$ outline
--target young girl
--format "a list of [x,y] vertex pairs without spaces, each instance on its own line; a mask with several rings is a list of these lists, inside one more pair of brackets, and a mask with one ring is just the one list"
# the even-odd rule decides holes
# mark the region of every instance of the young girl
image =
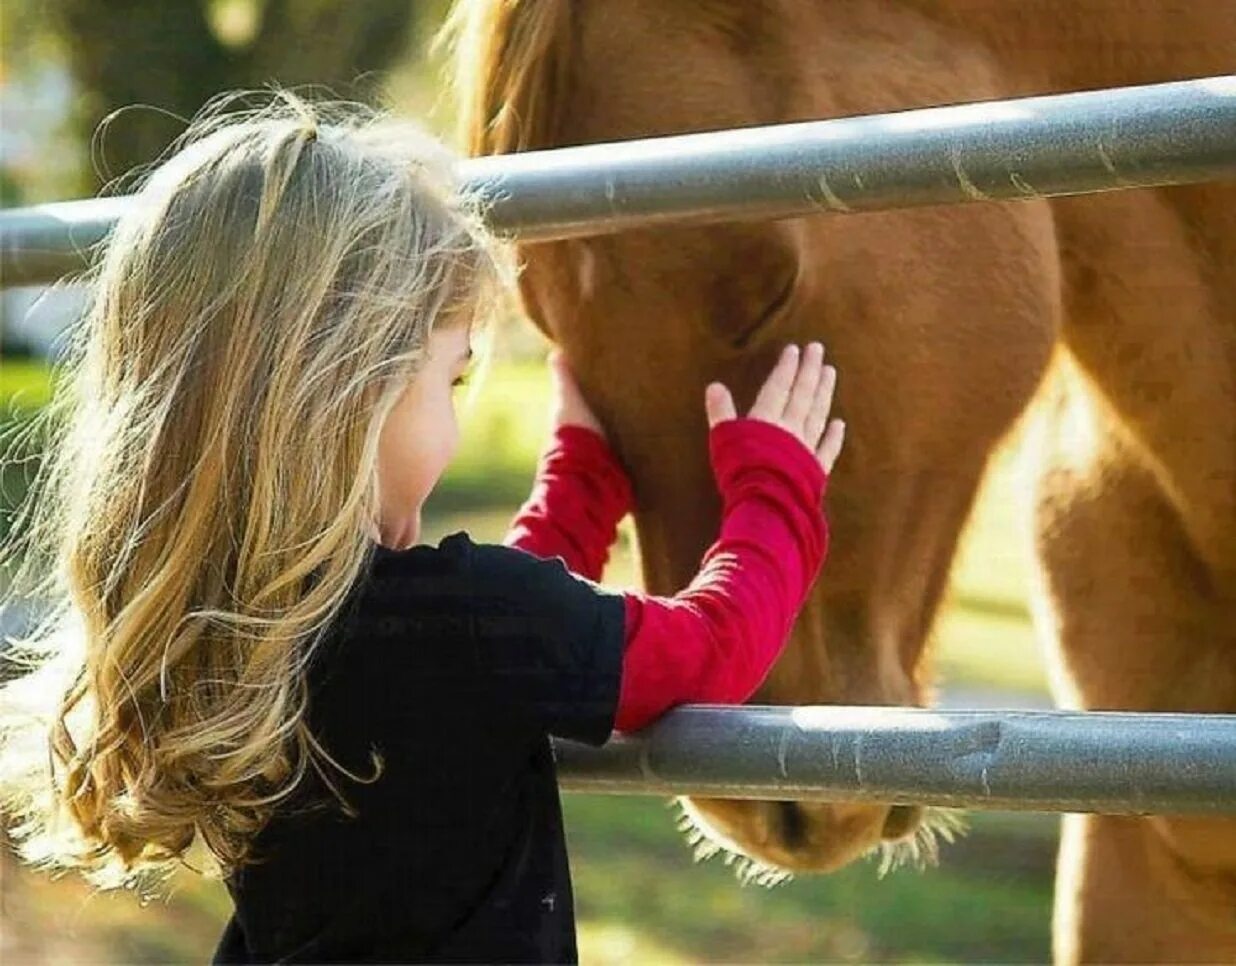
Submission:
[[216,98],[148,177],[107,243],[52,406],[58,432],[42,476],[22,576],[42,567],[41,591],[58,606],[8,657],[20,670],[0,692],[0,782],[23,858],[46,868],[79,868],[99,887],[151,885],[198,845],[236,904],[213,961],[575,961],[573,906],[550,735],[601,745],[613,730],[635,731],[680,702],[744,702],[757,689],[783,646],[828,548],[822,494],[844,431],[829,415],[836,375],[818,343],[785,351],[743,418],[720,383],[706,390],[709,454],[724,508],[719,534],[687,588],[669,598],[597,586],[618,522],[632,506],[632,488],[560,357],[555,357],[556,412],[531,492],[501,545],[476,544],[461,530],[431,546],[418,544],[421,506],[453,456],[458,436],[452,395],[510,277],[504,255],[451,180],[452,156],[417,128],[354,104],[310,102],[282,90],[267,105],[235,110],[235,96]]

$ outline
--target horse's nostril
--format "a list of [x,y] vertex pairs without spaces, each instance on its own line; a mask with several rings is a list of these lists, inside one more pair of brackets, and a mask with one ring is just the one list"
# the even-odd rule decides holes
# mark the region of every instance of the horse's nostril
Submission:
[[893,840],[904,837],[912,832],[918,827],[923,815],[923,808],[919,806],[894,805],[890,808],[881,833],[884,839]]
[[794,849],[804,844],[806,837],[807,824],[805,815],[794,801],[781,800],[776,802],[776,813],[780,826],[782,843],[785,848]]

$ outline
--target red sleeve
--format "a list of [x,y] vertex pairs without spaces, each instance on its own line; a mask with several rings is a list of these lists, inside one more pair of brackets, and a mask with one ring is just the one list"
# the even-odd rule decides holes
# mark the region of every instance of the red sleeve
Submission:
[[829,533],[821,502],[828,478],[815,455],[795,436],[776,424],[747,417],[720,422],[709,431],[710,457],[723,504],[719,538],[705,551],[698,574],[684,590],[670,598],[625,592],[625,649],[615,728],[624,732],[640,729],[674,705],[688,702],[743,703],[760,686],[788,639],[789,633],[827,554]]
[[599,581],[616,535],[618,522],[631,510],[633,497],[628,477],[603,436],[590,428],[571,424],[557,426],[538,462],[531,494],[517,512],[501,543],[547,558],[561,555],[569,570],[594,581]]

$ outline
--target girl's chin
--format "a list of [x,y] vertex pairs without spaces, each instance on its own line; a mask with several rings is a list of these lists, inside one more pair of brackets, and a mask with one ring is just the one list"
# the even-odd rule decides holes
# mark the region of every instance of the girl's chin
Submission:
[[416,545],[420,538],[421,530],[421,510],[419,506],[411,516],[402,521],[398,529],[394,527],[370,528],[370,538],[385,547],[394,550],[404,550]]

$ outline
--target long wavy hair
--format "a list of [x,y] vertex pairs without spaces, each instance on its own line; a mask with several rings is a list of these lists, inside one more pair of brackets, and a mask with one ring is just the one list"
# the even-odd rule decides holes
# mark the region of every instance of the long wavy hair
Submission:
[[473,324],[484,368],[497,305],[511,286],[509,254],[484,230],[480,207],[453,180],[454,156],[416,124],[350,101],[316,100],[273,85],[269,91],[233,91],[211,99],[157,164],[136,174],[137,190],[86,276],[88,309],[71,329],[44,425],[51,445],[4,552],[22,562],[8,591],[49,604],[31,632],[7,641],[0,699],[0,801],[21,857],[38,868],[78,870],[97,887],[148,887],[170,874],[193,845],[205,845],[203,873],[217,878],[251,859],[249,841],[312,766],[351,811],[323,764],[363,781],[378,780],[383,764],[375,752],[372,777],[354,775],[333,759],[308,729],[306,668],[327,628],[370,563],[377,531],[377,443],[385,416],[421,366],[435,326]]

